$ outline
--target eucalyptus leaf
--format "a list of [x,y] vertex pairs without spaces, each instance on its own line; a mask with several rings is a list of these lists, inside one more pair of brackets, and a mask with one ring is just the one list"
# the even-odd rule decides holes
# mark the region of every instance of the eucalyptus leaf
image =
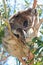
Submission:
[[40,17],[42,13],[42,10],[40,9],[38,11]]

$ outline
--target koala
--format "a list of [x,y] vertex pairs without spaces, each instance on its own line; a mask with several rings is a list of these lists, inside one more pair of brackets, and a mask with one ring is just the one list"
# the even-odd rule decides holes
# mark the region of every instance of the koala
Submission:
[[[11,29],[13,33],[17,38],[20,38],[22,42],[23,41],[23,42],[26,43],[24,42],[26,38],[29,35],[25,36],[25,33],[27,34],[27,31],[29,31],[30,28],[32,27],[35,26],[35,22],[37,23],[37,10],[36,9],[32,9],[32,8],[27,9],[28,10],[22,11],[22,12],[19,12],[17,14],[15,14],[9,18],[9,23],[11,27]],[[16,31],[16,32],[15,31]],[[24,32],[25,32],[25,33]]]

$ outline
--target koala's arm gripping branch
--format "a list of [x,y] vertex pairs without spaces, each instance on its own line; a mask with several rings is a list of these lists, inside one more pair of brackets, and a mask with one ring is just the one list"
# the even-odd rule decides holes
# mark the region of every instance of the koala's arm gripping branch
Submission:
[[34,26],[35,30],[32,34],[31,34],[29,38],[26,39],[26,42],[28,42],[32,40],[32,38],[36,37],[40,26],[43,22],[43,18],[41,19],[40,19],[38,24],[36,26],[35,28]]

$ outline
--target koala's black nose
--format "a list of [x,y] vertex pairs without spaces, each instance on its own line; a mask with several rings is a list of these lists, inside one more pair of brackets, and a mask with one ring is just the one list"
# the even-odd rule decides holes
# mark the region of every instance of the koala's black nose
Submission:
[[27,27],[28,25],[28,21],[26,19],[23,24],[24,27]]

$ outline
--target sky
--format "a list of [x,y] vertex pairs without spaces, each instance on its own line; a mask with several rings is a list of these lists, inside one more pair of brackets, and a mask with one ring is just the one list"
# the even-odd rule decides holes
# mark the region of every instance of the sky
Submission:
[[43,0],[37,0],[38,2],[38,4],[43,4]]
[[[43,4],[43,0],[37,0],[38,4]],[[17,2],[22,2],[23,4],[24,0],[17,0]],[[30,2],[34,0],[26,0]],[[1,4],[2,2],[2,0],[0,0]],[[15,0],[10,1],[13,2]]]
[[[24,0],[8,0],[9,2],[8,3],[11,8],[11,13],[9,14],[13,14],[15,8],[16,8],[16,12],[21,11],[25,9],[25,1]],[[39,4],[43,4],[43,0],[37,0],[38,5]],[[33,3],[34,0],[26,0],[29,1],[31,3]],[[2,2],[2,0],[0,0],[1,4]],[[32,4],[29,6],[32,7]],[[16,1],[16,5],[14,2]],[[13,5],[14,5],[14,6],[13,7]]]

